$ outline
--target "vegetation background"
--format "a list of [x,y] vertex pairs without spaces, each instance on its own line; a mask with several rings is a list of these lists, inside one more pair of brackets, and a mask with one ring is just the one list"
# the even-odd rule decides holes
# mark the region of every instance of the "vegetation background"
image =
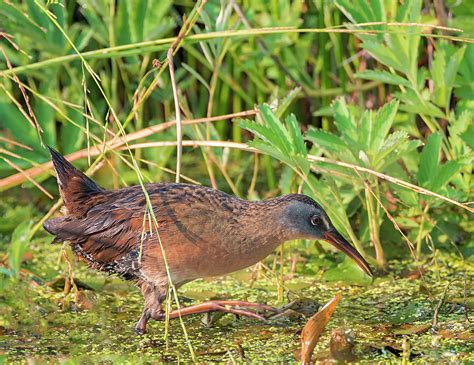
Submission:
[[[387,0],[239,1],[103,0],[55,1],[27,0],[0,2],[0,300],[0,330],[5,356],[63,356],[75,358],[92,351],[101,356],[146,353],[154,359],[221,359],[293,359],[293,353],[282,349],[281,343],[297,348],[298,338],[277,326],[269,330],[277,340],[269,341],[261,328],[226,323],[234,329],[225,342],[218,329],[201,328],[197,322],[186,322],[190,340],[180,344],[179,335],[163,338],[161,325],[157,323],[155,337],[138,340],[127,333],[114,341],[113,323],[134,317],[130,312],[139,311],[139,294],[127,285],[91,272],[76,264],[67,248],[53,245],[41,226],[61,205],[45,144],[56,148],[106,188],[117,188],[141,182],[174,181],[176,168],[180,170],[181,181],[212,186],[246,199],[262,199],[292,192],[304,192],[322,204],[335,224],[378,270],[378,278],[372,283],[351,263],[319,243],[301,242],[283,246],[263,264],[230,278],[199,282],[183,293],[191,299],[208,299],[229,292],[241,299],[260,286],[259,294],[278,304],[287,301],[287,293],[300,297],[328,296],[338,288],[348,291],[344,309],[334,325],[353,327],[363,345],[353,350],[363,359],[419,356],[426,360],[469,359],[473,337],[467,309],[473,306],[474,227],[472,223],[474,124],[474,5],[464,0],[406,1]],[[366,308],[383,297],[388,307],[374,314],[368,328],[357,330],[362,321],[349,312],[356,302]],[[100,335],[111,340],[91,346],[100,320],[111,324]],[[382,322],[390,324],[390,344],[380,342],[380,329],[373,329]],[[408,339],[414,341],[414,351],[395,353]],[[203,337],[220,338],[218,348],[208,352],[209,343]],[[331,337],[327,334],[317,351],[323,358]],[[427,350],[427,343],[442,338],[435,350]],[[405,295],[407,302],[391,304],[389,298],[399,299]],[[183,145],[182,157],[177,158],[177,145]],[[288,327],[298,330],[298,320]],[[400,325],[412,327],[400,333]],[[249,341],[236,345],[238,337]]]

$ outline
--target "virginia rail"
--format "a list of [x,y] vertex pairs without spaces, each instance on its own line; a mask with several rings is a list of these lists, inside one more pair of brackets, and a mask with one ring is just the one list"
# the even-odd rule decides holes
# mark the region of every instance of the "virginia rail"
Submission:
[[[227,274],[251,266],[264,258],[283,242],[298,239],[326,240],[353,259],[367,274],[373,275],[369,265],[359,253],[339,234],[322,208],[312,199],[305,195],[293,194],[262,201],[249,201],[236,198],[220,191],[200,186],[176,183],[158,183],[145,185],[157,221],[158,235],[146,212],[147,200],[141,186],[133,186],[113,191],[105,190],[77,169],[56,151],[50,148],[60,192],[66,209],[63,217],[51,219],[45,222],[44,228],[56,237],[56,241],[68,241],[76,255],[92,268],[114,274],[137,283],[144,296],[144,309],[141,317],[135,328],[138,333],[145,333],[148,319],[162,320],[166,317],[161,305],[167,294],[169,276],[176,288],[198,278]],[[169,318],[198,313],[219,311],[263,319],[255,310],[272,310],[269,306],[238,301],[210,301],[172,311]],[[163,251],[169,270],[168,275],[163,255]]]

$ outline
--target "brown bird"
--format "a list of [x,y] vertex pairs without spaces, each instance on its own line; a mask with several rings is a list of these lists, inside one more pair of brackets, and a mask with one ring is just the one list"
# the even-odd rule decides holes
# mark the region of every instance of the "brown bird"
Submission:
[[[66,209],[65,216],[45,221],[44,228],[56,237],[55,241],[68,241],[75,254],[92,268],[114,274],[137,283],[144,297],[144,309],[141,317],[135,328],[138,333],[145,333],[148,319],[162,320],[166,317],[161,305],[167,294],[169,279],[177,287],[196,279],[227,274],[251,266],[264,258],[283,242],[298,239],[326,240],[353,259],[367,274],[372,275],[371,268],[361,255],[339,234],[322,208],[312,199],[305,195],[293,194],[262,201],[246,201],[206,187],[176,183],[145,184],[147,195],[139,185],[113,191],[105,190],[77,169],[55,150],[49,148],[56,173],[60,192]],[[236,301],[210,301],[173,311],[169,314],[170,318],[196,313],[219,311],[263,319],[256,311],[274,309],[265,305]],[[148,213],[148,197],[156,220]]]

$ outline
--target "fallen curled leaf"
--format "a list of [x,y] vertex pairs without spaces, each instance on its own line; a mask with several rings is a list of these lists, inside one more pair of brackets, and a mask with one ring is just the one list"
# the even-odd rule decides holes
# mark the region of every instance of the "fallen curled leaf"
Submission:
[[310,364],[313,351],[321,335],[335,310],[337,305],[341,298],[341,293],[339,293],[328,302],[314,315],[310,318],[304,327],[301,334],[301,360],[303,364]]

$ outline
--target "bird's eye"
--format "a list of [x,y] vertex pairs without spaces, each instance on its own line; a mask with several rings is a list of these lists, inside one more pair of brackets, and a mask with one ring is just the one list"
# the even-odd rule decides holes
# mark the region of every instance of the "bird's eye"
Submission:
[[320,217],[315,215],[316,216],[312,216],[311,221],[312,225],[316,225],[315,226],[320,224],[321,223],[321,219]]

